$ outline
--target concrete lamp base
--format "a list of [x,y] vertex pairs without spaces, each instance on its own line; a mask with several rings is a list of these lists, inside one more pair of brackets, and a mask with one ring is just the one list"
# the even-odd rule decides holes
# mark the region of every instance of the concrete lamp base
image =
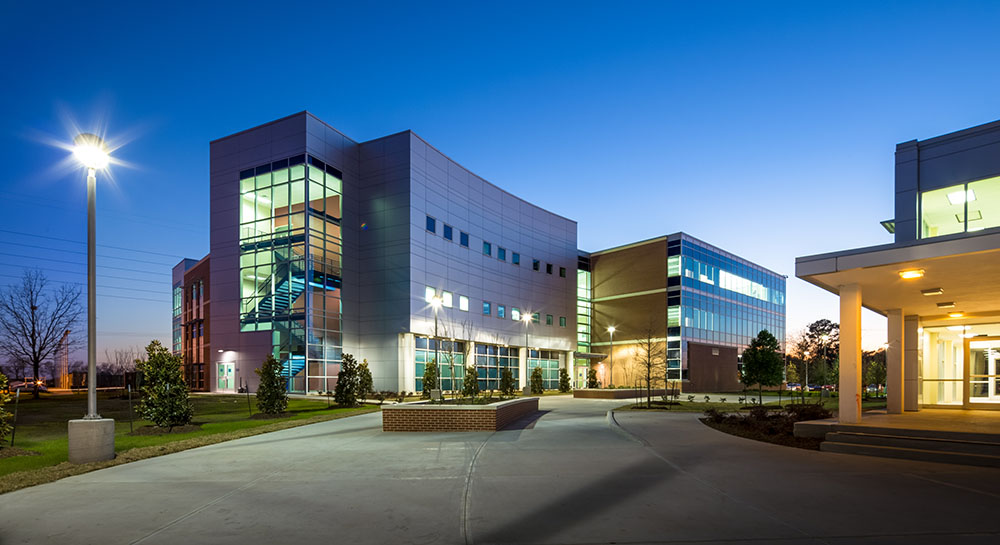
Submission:
[[84,419],[70,420],[68,426],[68,454],[69,462],[79,464],[113,459],[115,455],[114,432],[115,434],[114,419]]

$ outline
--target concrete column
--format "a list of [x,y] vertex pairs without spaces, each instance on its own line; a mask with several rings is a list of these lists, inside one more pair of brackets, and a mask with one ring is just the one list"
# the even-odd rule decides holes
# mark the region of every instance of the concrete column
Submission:
[[415,338],[413,333],[405,333],[398,336],[398,347],[397,390],[401,392],[404,391],[413,391],[415,387],[416,374],[415,369]]
[[887,312],[887,334],[886,365],[887,412],[891,414],[898,414],[903,412],[904,386],[903,374],[904,338],[904,322],[902,309],[892,309]]
[[529,353],[528,348],[519,348],[519,387],[523,389],[525,387],[529,384],[527,373],[527,364]]
[[862,298],[861,289],[858,284],[840,285],[840,344],[839,373],[839,423],[860,423],[861,415],[861,306]]
[[918,396],[919,387],[918,374],[919,340],[919,317],[915,315],[904,316],[904,342],[903,379],[904,383],[903,394],[903,407],[905,411],[919,411]]

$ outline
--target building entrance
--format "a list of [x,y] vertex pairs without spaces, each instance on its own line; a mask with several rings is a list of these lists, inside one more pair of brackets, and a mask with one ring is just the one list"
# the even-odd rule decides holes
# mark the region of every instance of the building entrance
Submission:
[[220,362],[217,365],[217,391],[235,391],[234,376],[235,376],[234,367],[234,363]]
[[1000,403],[1000,337],[990,337],[985,339],[968,339],[969,369],[969,401],[973,403]]

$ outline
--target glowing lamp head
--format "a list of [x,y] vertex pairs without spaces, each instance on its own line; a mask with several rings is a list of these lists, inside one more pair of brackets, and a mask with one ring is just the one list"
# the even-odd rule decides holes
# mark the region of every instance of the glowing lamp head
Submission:
[[616,331],[616,327],[612,326],[608,326],[607,330],[610,334],[614,334]]
[[531,315],[530,315],[526,313],[522,315],[521,320],[523,321],[526,326],[532,319]]
[[947,315],[951,318],[960,318],[964,317],[964,313],[956,311],[957,312],[952,312]]
[[440,309],[442,306],[442,300],[439,296],[434,296],[433,298],[432,296],[430,303],[432,307],[436,310]]
[[81,133],[74,138],[74,144],[73,153],[77,160],[86,167],[91,169],[100,170],[106,168],[110,161],[109,153],[102,139],[94,134],[88,133]]
[[911,269],[907,270],[899,271],[899,276],[903,279],[917,279],[923,277],[925,271],[922,269]]

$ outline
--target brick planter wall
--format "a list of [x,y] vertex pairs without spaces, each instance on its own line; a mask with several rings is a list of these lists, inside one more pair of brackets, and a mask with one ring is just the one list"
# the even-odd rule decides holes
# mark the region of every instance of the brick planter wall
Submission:
[[522,417],[538,411],[538,398],[534,397],[499,402],[488,405],[436,405],[421,403],[382,406],[383,432],[427,431],[498,431]]
[[[578,389],[573,392],[574,398],[597,399],[623,399],[641,397],[646,397],[646,389],[638,390],[634,389]],[[664,395],[666,389],[652,389],[651,393],[655,397]]]

